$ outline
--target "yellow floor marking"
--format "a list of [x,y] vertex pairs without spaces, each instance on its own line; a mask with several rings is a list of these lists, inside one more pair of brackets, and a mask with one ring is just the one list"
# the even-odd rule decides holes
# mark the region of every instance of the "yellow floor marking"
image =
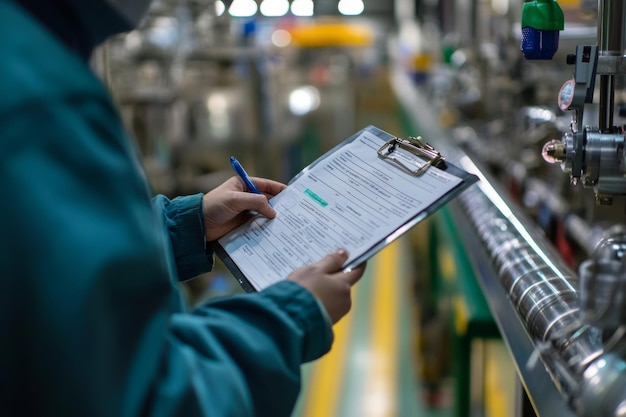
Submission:
[[439,261],[439,265],[441,272],[442,277],[448,282],[456,280],[457,275],[454,257],[451,251],[446,248],[439,248],[437,251]]
[[502,341],[487,341],[485,344],[485,409],[487,417],[495,417],[511,415],[515,415],[515,371],[506,347]]
[[339,321],[334,327],[335,338],[331,351],[315,363],[310,377],[307,383],[309,388],[302,409],[301,417],[314,417],[335,416],[337,413],[337,409],[342,386],[342,377],[344,373],[344,364],[346,360],[346,353],[349,342],[352,319],[353,314],[350,312]]
[[397,242],[386,248],[377,255],[372,278],[374,279],[372,297],[371,355],[368,375],[365,384],[364,404],[363,415],[367,417],[388,417],[397,415],[397,386],[398,304],[397,289],[400,257],[398,256],[399,246]]
[[455,296],[453,300],[454,308],[454,319],[456,333],[459,335],[464,335],[467,333],[468,321],[468,315],[467,305],[464,298],[461,296]]

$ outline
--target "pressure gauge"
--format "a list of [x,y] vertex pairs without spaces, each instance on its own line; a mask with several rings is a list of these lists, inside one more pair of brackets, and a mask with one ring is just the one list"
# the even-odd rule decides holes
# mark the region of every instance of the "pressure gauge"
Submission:
[[558,99],[558,105],[560,109],[564,111],[569,109],[574,99],[575,83],[575,79],[570,79],[563,84],[559,92]]

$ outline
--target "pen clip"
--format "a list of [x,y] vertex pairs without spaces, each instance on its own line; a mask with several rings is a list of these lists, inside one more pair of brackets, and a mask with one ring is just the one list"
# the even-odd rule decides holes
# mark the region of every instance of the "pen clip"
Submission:
[[[377,152],[379,157],[391,160],[415,176],[419,176],[425,173],[430,166],[440,167],[445,164],[445,159],[439,151],[423,140],[421,136],[404,139],[396,137],[388,141],[379,148]],[[424,164],[415,169],[393,153],[398,147],[426,161]]]

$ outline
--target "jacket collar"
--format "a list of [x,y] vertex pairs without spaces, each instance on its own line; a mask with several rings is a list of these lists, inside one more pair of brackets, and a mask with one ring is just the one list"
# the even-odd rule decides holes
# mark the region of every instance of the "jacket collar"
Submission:
[[103,0],[12,0],[28,12],[67,47],[86,61],[90,58],[93,51],[97,46],[109,37],[115,34],[131,30],[130,25],[122,18]]

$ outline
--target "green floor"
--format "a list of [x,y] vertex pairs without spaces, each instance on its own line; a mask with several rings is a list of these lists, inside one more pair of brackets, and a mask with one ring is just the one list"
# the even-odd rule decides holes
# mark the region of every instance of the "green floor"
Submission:
[[422,401],[420,385],[417,375],[417,359],[414,337],[416,328],[414,308],[412,273],[408,258],[409,245],[406,238],[401,238],[369,261],[366,273],[353,292],[353,310],[335,328],[336,340],[332,351],[325,357],[306,367],[302,394],[294,417],[442,417],[451,415],[451,406],[447,405],[436,408],[428,408]]

